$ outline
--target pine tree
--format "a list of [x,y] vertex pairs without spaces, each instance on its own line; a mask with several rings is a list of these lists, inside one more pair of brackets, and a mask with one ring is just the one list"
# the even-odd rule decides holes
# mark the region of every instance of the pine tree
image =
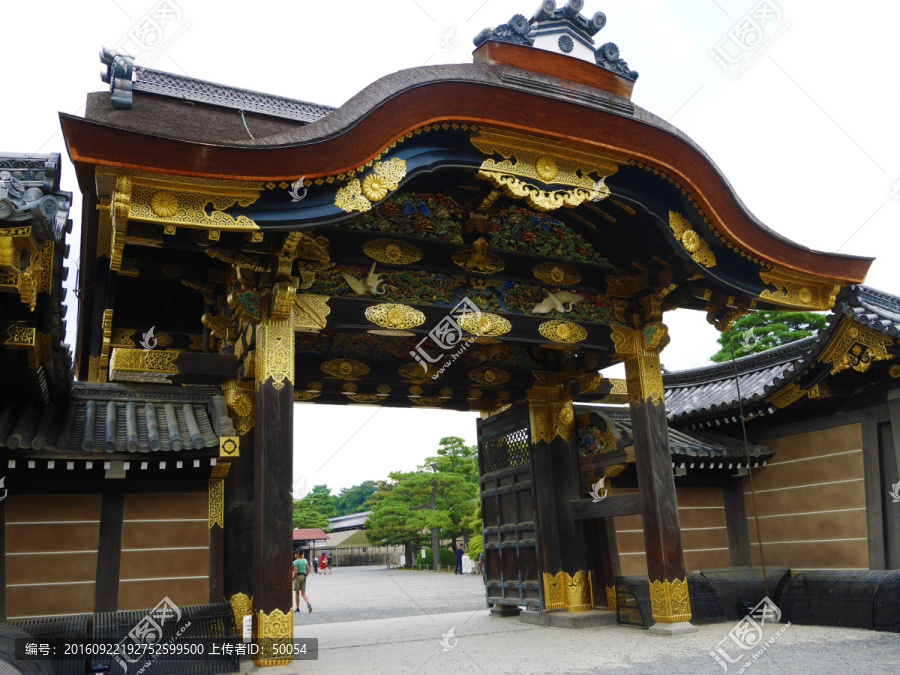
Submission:
[[733,345],[735,358],[758,352],[762,352],[816,334],[827,326],[826,315],[813,312],[761,311],[740,318],[736,321],[731,330],[721,334],[718,339],[721,349],[711,357],[712,361],[720,363],[730,360],[732,356],[729,340]]

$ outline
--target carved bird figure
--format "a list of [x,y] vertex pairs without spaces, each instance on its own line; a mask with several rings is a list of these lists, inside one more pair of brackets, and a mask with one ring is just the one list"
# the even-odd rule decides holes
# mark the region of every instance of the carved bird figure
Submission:
[[378,290],[379,285],[384,285],[382,278],[382,274],[377,274],[374,272],[376,263],[373,263],[368,274],[364,280],[356,277],[347,273],[342,273],[343,277],[354,292],[358,295],[365,295],[369,293],[380,295],[385,293],[385,289]]
[[554,310],[563,314],[571,311],[573,305],[583,300],[583,297],[573,293],[565,291],[555,293],[547,292],[548,297],[543,300],[539,303],[531,310],[533,314],[547,314]]

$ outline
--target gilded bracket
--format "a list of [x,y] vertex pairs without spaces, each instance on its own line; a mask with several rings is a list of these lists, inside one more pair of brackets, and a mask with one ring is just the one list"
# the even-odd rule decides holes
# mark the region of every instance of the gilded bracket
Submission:
[[784,306],[810,310],[823,311],[831,309],[834,305],[837,295],[840,290],[840,285],[832,281],[820,279],[777,267],[773,269],[765,269],[760,271],[760,278],[764,284],[773,286],[776,290],[764,289],[758,299]]
[[893,338],[882,334],[866,326],[862,325],[845,316],[835,336],[818,358],[819,363],[830,363],[832,367],[831,375],[850,368],[859,372],[866,372],[874,361],[894,359],[893,355],[887,352],[887,348],[893,344]]
[[[611,194],[604,180],[616,173],[623,159],[592,152],[576,146],[542,139],[510,131],[495,129],[483,129],[472,136],[471,143],[485,155],[501,155],[501,161],[490,158],[483,161],[477,175],[503,191],[508,196],[525,200],[533,208],[543,211],[551,211],[565,206],[573,208],[587,201],[601,201]],[[596,181],[590,174],[598,176]]]
[[568,442],[572,441],[574,437],[574,407],[567,390],[561,389],[532,388],[528,393],[529,409],[531,429],[531,441],[533,445],[543,441],[549,444],[559,437]]
[[660,323],[646,324],[641,331],[619,326],[612,326],[612,337],[616,353],[625,356],[627,390],[630,404],[638,406],[646,401],[654,405],[664,404],[664,392],[658,352],[668,341],[667,327]]

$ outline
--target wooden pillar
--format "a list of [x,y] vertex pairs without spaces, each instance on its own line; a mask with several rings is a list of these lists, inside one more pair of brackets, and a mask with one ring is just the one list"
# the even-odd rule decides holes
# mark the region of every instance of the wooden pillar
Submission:
[[[256,330],[256,440],[254,488],[253,634],[256,639],[293,639],[293,617],[291,601],[292,519],[291,479],[292,473],[293,417],[294,330],[291,294],[290,303],[273,301]],[[253,660],[263,666],[290,664],[293,659],[273,656],[269,649]],[[279,305],[288,307],[284,313],[277,312]]]
[[691,612],[680,531],[662,379],[658,350],[667,343],[667,329],[662,323],[649,323],[639,331],[617,327],[613,328],[613,338],[617,353],[625,355],[626,378],[632,422],[636,469],[642,502],[642,513],[652,612],[655,623],[650,629],[652,633],[672,635],[698,630],[690,622]]
[[[224,595],[234,608],[237,625],[240,629],[243,615],[250,613],[253,584],[253,547],[255,448],[254,412],[255,392],[253,388],[245,389],[236,381],[229,381],[224,387],[229,410],[236,421],[237,430],[240,435],[240,458],[232,463],[225,479],[224,490],[223,575]],[[248,413],[241,417],[238,412]]]
[[595,571],[594,582],[595,605],[599,600],[598,596],[601,586],[605,589],[607,608],[611,611],[616,611],[617,607],[616,598],[615,577],[621,574],[620,568],[614,518],[594,518],[581,521],[584,527],[590,562],[591,569]]
[[726,484],[722,487],[727,536],[729,544],[730,563],[732,567],[751,566],[752,562],[750,538],[744,490],[744,482],[741,476],[728,478]]
[[583,527],[574,520],[570,503],[580,497],[578,458],[574,442],[574,410],[569,391],[561,388],[537,388],[529,392],[529,408],[531,427],[533,481],[538,524],[537,542],[539,562],[543,582],[545,610],[588,611],[592,606],[591,578]]
[[95,590],[94,612],[113,612],[118,610],[118,597],[120,581],[120,570],[122,550],[122,541],[124,510],[124,492],[106,492],[102,494]]
[[6,622],[7,618],[7,579],[6,562],[7,558],[6,543],[6,525],[5,500],[8,494],[8,489],[3,488],[2,495],[2,499],[0,499],[0,621]]

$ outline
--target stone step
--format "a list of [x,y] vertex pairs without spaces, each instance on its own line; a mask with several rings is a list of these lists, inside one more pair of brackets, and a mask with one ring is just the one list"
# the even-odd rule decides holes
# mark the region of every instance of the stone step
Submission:
[[562,610],[550,611],[523,611],[519,616],[520,621],[531,624],[562,628],[591,628],[617,624],[617,614],[610,611],[597,609],[584,612],[567,612]]

